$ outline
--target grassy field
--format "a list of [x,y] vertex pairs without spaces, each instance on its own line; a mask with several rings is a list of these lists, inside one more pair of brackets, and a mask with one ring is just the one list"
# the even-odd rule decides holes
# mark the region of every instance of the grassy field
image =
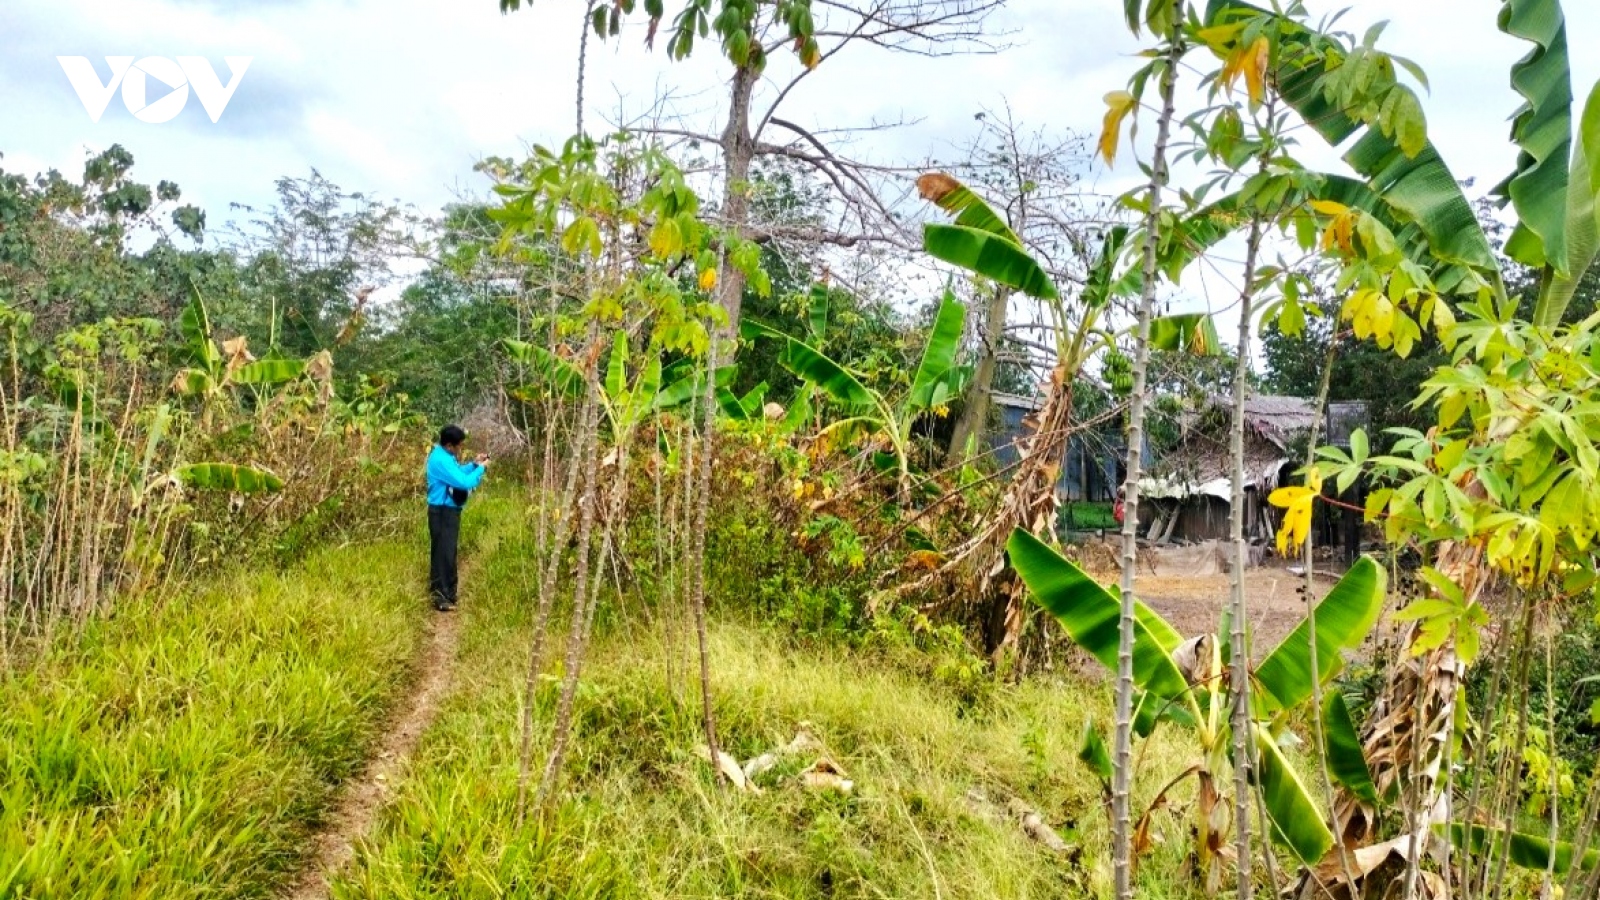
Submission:
[[283,883],[304,857],[306,836],[321,815],[335,786],[361,762],[392,701],[405,690],[425,615],[419,534],[400,539],[318,552],[285,574],[269,572],[231,576],[160,606],[131,604],[93,628],[80,645],[55,652],[37,669],[0,684],[0,898],[161,898],[268,896]]
[[[664,623],[631,609],[627,628],[614,619],[600,627],[580,697],[577,752],[569,759],[566,801],[547,818],[516,826],[517,708],[529,638],[523,548],[507,539],[463,592],[466,621],[456,686],[376,831],[333,890],[338,898],[861,897],[1019,898],[1093,896],[1102,888],[1105,829],[1098,786],[1074,758],[1085,713],[1108,707],[1106,689],[1075,681],[994,688],[976,699],[926,676],[928,665],[903,666],[889,653],[867,655],[791,640],[771,629],[722,620],[712,631],[719,734],[726,750],[743,760],[790,741],[801,726],[809,729],[856,785],[849,795],[805,789],[794,776],[818,754],[801,755],[758,779],[760,795],[718,790],[696,749],[702,742],[688,653],[667,653]],[[1047,851],[996,810],[1012,797],[1021,798],[1064,832],[1073,848],[1064,854]],[[1156,848],[1142,897],[1187,896],[1157,874],[1178,871],[1177,851]],[[1182,768],[1176,749],[1156,741],[1150,764]],[[548,678],[539,699],[547,723],[556,688]],[[1166,817],[1178,845],[1185,823]]]
[[[956,675],[972,658],[894,642],[809,640],[738,613],[740,583],[725,586],[711,632],[717,719],[724,748],[742,761],[787,743],[804,728],[822,744],[759,776],[760,794],[718,789],[704,760],[688,630],[634,601],[603,613],[578,703],[577,732],[560,804],[547,816],[516,824],[517,713],[529,639],[533,557],[517,500],[488,495],[465,519],[462,633],[448,697],[394,786],[392,800],[331,889],[337,898],[1054,898],[1104,895],[1106,830],[1099,786],[1075,758],[1085,717],[1107,724],[1108,689],[1073,676],[1009,686]],[[358,770],[410,680],[428,610],[421,594],[421,535],[317,553],[287,573],[239,574],[160,606],[130,606],[0,692],[0,899],[264,897],[281,894],[303,865],[340,782]],[[1141,868],[1141,897],[1187,899],[1185,791],[1177,791],[1172,809],[1155,816],[1156,843]],[[1143,746],[1140,786],[1158,786],[1189,763],[1180,733],[1168,730]],[[1070,845],[1057,852],[1026,836],[1006,807],[1013,798],[1036,810]],[[849,794],[806,788],[797,776],[824,754],[854,782]],[[547,674],[538,697],[543,724],[555,705],[555,678]]]

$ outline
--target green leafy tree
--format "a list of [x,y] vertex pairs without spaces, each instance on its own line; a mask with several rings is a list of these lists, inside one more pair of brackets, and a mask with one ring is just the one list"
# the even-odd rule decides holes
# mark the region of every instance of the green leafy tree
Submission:
[[217,320],[249,336],[257,346],[282,349],[287,354],[304,357],[327,349],[342,370],[363,371],[363,327],[374,312],[369,303],[373,291],[395,282],[394,262],[413,252],[412,231],[417,222],[410,212],[359,192],[347,192],[314,170],[307,178],[280,177],[276,185],[278,203],[267,209],[239,207],[254,219],[233,229],[230,246],[242,261],[240,292],[217,311]]
[[[223,254],[183,245],[203,238],[206,216],[195,207],[180,204],[181,190],[166,180],[153,187],[133,179],[134,156],[118,144],[87,159],[81,179],[73,183],[54,170],[31,179],[0,169],[0,301],[33,316],[32,334],[46,340],[68,329],[112,317],[147,317],[173,321],[187,302],[190,282],[228,278],[232,262]],[[138,244],[147,244],[148,250],[134,251]]]

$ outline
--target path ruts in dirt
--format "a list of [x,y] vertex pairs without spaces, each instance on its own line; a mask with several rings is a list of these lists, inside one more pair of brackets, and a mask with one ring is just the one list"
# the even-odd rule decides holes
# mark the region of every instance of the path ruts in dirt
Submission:
[[331,881],[352,859],[356,842],[371,830],[426,729],[435,720],[440,704],[450,690],[463,614],[459,610],[443,614],[430,612],[416,679],[410,693],[398,703],[364,769],[342,786],[340,796],[321,829],[312,837],[313,852],[293,887],[285,896],[293,900],[320,900],[329,896]]

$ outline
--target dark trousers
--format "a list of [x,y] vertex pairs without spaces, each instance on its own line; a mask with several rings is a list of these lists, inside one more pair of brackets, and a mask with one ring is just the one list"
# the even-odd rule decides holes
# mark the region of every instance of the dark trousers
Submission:
[[435,505],[429,505],[428,518],[430,542],[430,595],[435,606],[453,605],[457,602],[458,560],[458,545],[462,509]]

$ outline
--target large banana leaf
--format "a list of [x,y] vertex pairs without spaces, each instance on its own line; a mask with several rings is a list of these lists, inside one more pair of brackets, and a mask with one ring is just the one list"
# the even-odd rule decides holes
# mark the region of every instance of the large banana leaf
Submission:
[[1105,235],[1100,253],[1090,268],[1081,298],[1086,305],[1093,307],[1103,306],[1112,296],[1121,296],[1121,286],[1116,277],[1115,271],[1127,242],[1129,231],[1126,225],[1118,225],[1111,228]]
[[[658,411],[675,408],[691,401],[700,395],[704,386],[703,372],[698,369],[691,369],[690,373],[674,379],[668,375],[669,383],[655,394],[651,407]],[[716,374],[715,383],[717,388],[726,388],[731,385],[737,373],[737,365],[730,365],[719,368]],[[669,374],[677,371],[679,367],[675,365],[668,368]]]
[[749,416],[737,397],[727,387],[717,387],[715,391],[718,405],[724,416],[732,420],[741,422],[748,421]]
[[1275,837],[1290,849],[1303,864],[1314,865],[1321,861],[1334,844],[1334,837],[1306,787],[1265,727],[1258,724],[1253,727],[1257,752],[1257,771],[1264,805]]
[[[1331,37],[1315,33],[1286,18],[1278,17],[1280,39],[1275,76],[1282,98],[1334,148],[1361,134],[1343,158],[1402,220],[1418,223],[1433,253],[1444,260],[1473,267],[1492,283],[1498,283],[1499,272],[1493,251],[1461,187],[1433,145],[1425,140],[1413,155],[1402,151],[1398,129],[1393,137],[1385,135],[1380,128],[1361,125],[1323,92],[1324,55],[1313,46],[1334,43]],[[1242,0],[1210,0],[1206,17],[1208,25],[1226,24],[1243,18],[1270,17],[1274,14]]]
[[953,368],[965,325],[966,308],[947,290],[937,311],[922,358],[912,381],[908,404],[909,410],[914,413],[939,405],[937,386],[946,382]]
[[571,397],[582,396],[586,389],[586,378],[581,370],[543,347],[507,338],[503,343],[514,360],[530,369],[559,393]]
[[629,351],[629,343],[627,334],[620,330],[614,334],[613,347],[608,359],[604,385],[607,396],[614,401],[622,397],[627,386],[626,375],[626,368]]
[[191,302],[180,313],[179,329],[189,353],[190,361],[208,372],[213,372],[220,365],[221,356],[211,336],[211,326],[202,296],[197,288],[191,287]]
[[762,381],[740,398],[739,403],[747,416],[754,418],[762,411],[765,397],[769,389],[768,382]]
[[1330,773],[1335,781],[1356,797],[1373,806],[1378,804],[1377,793],[1354,722],[1343,695],[1337,691],[1330,691],[1324,701],[1322,714],[1324,727],[1325,754]]
[[1083,739],[1078,756],[1104,784],[1109,784],[1113,778],[1113,764],[1103,736],[1091,718],[1085,723]]
[[1313,681],[1325,681],[1343,666],[1342,651],[1360,645],[1377,621],[1385,597],[1386,573],[1369,557],[1361,557],[1314,609],[1317,638],[1318,674],[1313,675],[1310,656],[1310,623],[1304,621],[1271,652],[1256,669],[1255,678],[1264,690],[1269,709],[1291,709],[1313,696]]
[[641,370],[633,390],[633,405],[637,411],[648,407],[653,408],[655,398],[660,392],[663,380],[663,368],[659,355],[652,355]]
[[924,249],[936,258],[976,273],[1040,299],[1051,300],[1059,298],[1056,287],[1041,265],[1019,245],[995,234],[967,226],[929,223],[924,226]]
[[284,485],[282,479],[266,470],[228,463],[205,462],[180,466],[174,470],[174,475],[184,484],[192,488],[203,490],[222,490],[237,493],[249,494],[280,491]]
[[[1474,853],[1488,852],[1498,857],[1500,853],[1509,850],[1508,861],[1520,867],[1545,871],[1551,862],[1552,846],[1547,838],[1535,835],[1489,828],[1476,824],[1457,823],[1449,823],[1448,832],[1454,846],[1467,848]],[[1554,870],[1558,875],[1566,872],[1573,867],[1576,848],[1568,842],[1557,842],[1554,846]],[[1583,854],[1580,869],[1589,870],[1600,864],[1600,849],[1589,849]],[[1446,825],[1434,825],[1435,832],[1442,835],[1446,833]]]
[[[1015,529],[1007,544],[1010,561],[1036,600],[1062,624],[1072,639],[1113,672],[1118,668],[1120,602],[1116,597],[1025,529]],[[1162,700],[1185,697],[1189,693],[1186,679],[1147,621],[1161,621],[1158,632],[1164,635],[1176,633],[1152,611],[1137,602],[1133,662],[1135,684]]]
[[813,410],[811,398],[815,389],[812,384],[802,384],[791,401],[780,426],[781,433],[790,434],[796,431],[807,423],[811,417]]
[[735,396],[729,388],[720,386],[716,390],[719,407],[727,417],[736,421],[745,422],[760,418],[763,401],[769,385],[764,381],[753,388],[742,397]]
[[1600,83],[1596,83],[1588,97],[1573,147],[1567,196],[1566,248],[1567,262],[1565,275],[1547,268],[1545,281],[1531,320],[1540,327],[1553,328],[1560,323],[1585,273],[1591,268],[1600,252],[1600,223],[1597,219],[1600,193]]
[[1187,353],[1199,356],[1220,355],[1221,344],[1211,315],[1203,313],[1192,313],[1163,316],[1151,320],[1149,345],[1154,349]]
[[1505,0],[1497,21],[1502,32],[1534,43],[1534,48],[1511,68],[1511,84],[1527,101],[1513,116],[1512,138],[1520,149],[1515,172],[1498,188],[1517,212],[1519,223],[1505,247],[1509,256],[1533,267],[1552,266],[1557,275],[1569,275],[1566,233],[1569,163],[1572,151],[1572,89],[1564,14],[1558,0]]
[[809,346],[792,338],[788,338],[787,348],[781,361],[786,368],[802,379],[813,384],[834,400],[847,407],[860,408],[875,406],[878,401],[877,395],[862,384],[848,369]]
[[975,229],[994,235],[1020,247],[1022,243],[1020,239],[1004,220],[984,201],[954,178],[942,173],[924,175],[918,182],[919,187],[928,198],[941,208],[955,216],[954,224]]
[[[778,360],[781,365],[787,365],[788,343],[791,336],[780,330],[750,317],[741,317],[740,324],[741,338],[746,341],[754,342],[765,339],[777,341],[780,347]],[[820,342],[809,346],[820,347]],[[807,327],[812,327],[813,323]]]
[[809,333],[813,341],[820,343],[825,338],[830,304],[830,292],[827,284],[817,283],[812,286],[809,292],[807,307],[807,323]]
[[280,358],[267,358],[243,365],[233,373],[232,380],[238,384],[257,386],[266,386],[282,384],[292,381],[304,374],[306,366],[306,361]]

